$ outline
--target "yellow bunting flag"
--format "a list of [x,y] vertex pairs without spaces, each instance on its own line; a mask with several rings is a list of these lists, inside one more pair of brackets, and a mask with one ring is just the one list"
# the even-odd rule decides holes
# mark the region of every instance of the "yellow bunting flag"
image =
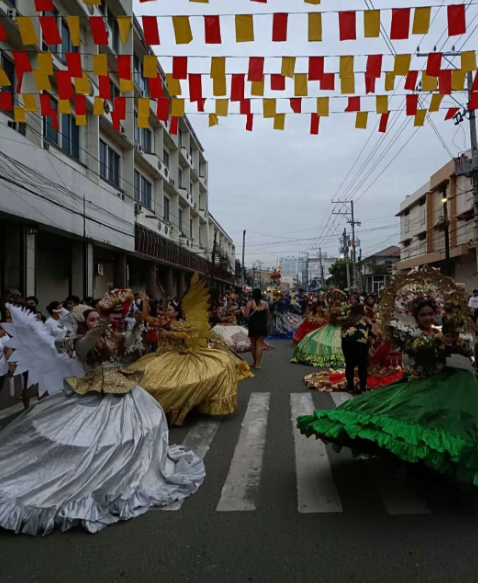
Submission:
[[322,14],[319,12],[313,12],[308,14],[308,42],[318,42],[322,41]]
[[133,91],[134,89],[134,80],[132,79],[126,79],[120,78],[122,79],[119,79],[120,88],[120,92],[123,93],[128,93]]
[[140,128],[149,129],[149,117],[147,116],[139,116],[138,114],[137,123],[137,127]]
[[425,120],[427,112],[427,110],[425,109],[418,109],[414,119],[414,126],[416,127],[420,127],[424,125]]
[[431,91],[436,91],[438,87],[438,82],[437,77],[428,76],[424,70],[422,73],[422,91],[428,92]]
[[315,5],[319,5],[321,2],[321,0],[304,0],[305,3],[307,3]]
[[440,94],[436,93],[432,95],[432,96],[429,107],[429,111],[430,113],[437,112],[440,110],[441,103],[444,97],[445,96]]
[[120,38],[122,43],[126,43],[128,41],[130,29],[132,24],[132,20],[131,16],[117,16],[117,21],[119,30]]
[[229,99],[220,99],[216,100],[215,112],[217,116],[227,117],[228,113],[229,103]]
[[156,55],[145,55],[143,58],[143,73],[145,78],[156,78],[158,75],[158,63]]
[[406,76],[409,74],[411,62],[411,54],[399,54],[395,56],[394,69],[393,73],[396,75]]
[[211,57],[210,76],[211,78],[216,79],[225,77],[226,73],[226,57]]
[[251,95],[259,97],[264,95],[264,80],[260,81],[254,82],[251,83]]
[[31,18],[27,16],[17,16],[17,23],[19,28],[22,41],[23,45],[34,45],[39,43],[38,38]]
[[274,122],[273,127],[274,130],[284,130],[285,126],[285,114],[281,113],[283,114],[276,114],[274,118]]
[[328,117],[329,115],[329,97],[320,97],[318,98],[317,99],[317,114],[322,117]]
[[227,93],[227,87],[226,76],[221,76],[223,77],[214,78],[213,81],[213,95],[216,96],[225,96]]
[[60,99],[58,102],[58,113],[67,115],[71,114],[71,104],[69,99]]
[[417,35],[428,34],[430,25],[430,21],[431,7],[417,7],[414,11],[414,17],[413,21],[412,34]]
[[139,98],[138,101],[138,117],[149,117],[150,113],[150,99],[148,98]]
[[98,116],[99,116],[103,115],[104,111],[104,99],[98,96],[95,96],[94,100],[93,111],[93,115]]
[[380,10],[365,10],[363,14],[364,16],[364,34],[365,38],[375,38],[379,37],[380,31],[380,19],[381,17]]
[[[36,87],[38,91],[50,91],[52,87],[51,88],[51,83],[48,75],[45,74],[37,70],[33,70],[33,76]],[[0,72],[0,78],[1,76],[1,70]]]
[[462,91],[464,88],[466,75],[466,71],[456,70],[452,70],[452,90],[457,91]]
[[80,78],[74,78],[75,90],[77,94],[85,95],[89,95],[91,90],[90,85],[87,74],[84,70],[82,77]]
[[354,56],[340,56],[339,79],[349,79],[354,77]]
[[276,113],[276,99],[272,98],[270,99],[264,99],[263,102],[263,117],[266,118],[271,118],[275,117]]
[[175,79],[172,77],[172,73],[167,73],[166,76],[166,82],[169,94],[172,96],[177,96],[181,95],[181,86],[180,81]]
[[189,20],[189,16],[172,16],[176,44],[189,44],[193,38]]
[[84,3],[87,4],[95,5],[100,6],[101,4],[101,0],[83,0]]
[[36,99],[34,94],[22,94],[24,106],[26,112],[36,112],[38,108],[37,105]]
[[14,111],[14,120],[17,122],[21,123],[25,123],[26,120],[25,109],[22,107],[15,106],[13,109]]
[[298,97],[308,96],[308,78],[307,74],[296,74],[294,77],[294,96]]
[[0,87],[7,87],[11,86],[11,82],[4,70],[0,67]]
[[356,117],[355,129],[365,129],[367,128],[368,116],[368,112],[357,112]]
[[81,114],[83,115],[76,115],[76,126],[86,126],[87,124],[87,118],[86,114]]
[[[219,123],[218,116],[215,114],[209,114],[209,127],[213,127],[214,126],[219,125]],[[199,1],[197,0],[190,0],[193,1]]]
[[294,77],[294,74],[296,62],[296,57],[282,57],[281,74],[282,76],[292,78]]
[[183,117],[185,114],[185,100],[183,99],[178,99],[174,98],[176,99],[172,99],[171,114],[172,117]]
[[52,54],[49,52],[42,52],[37,54],[38,70],[41,73],[47,75],[53,75],[53,65]]
[[475,51],[462,51],[461,54],[461,70],[466,71],[475,71],[477,68],[476,54]]
[[379,114],[384,114],[388,113],[388,96],[384,95],[382,96],[376,96],[376,112]]
[[66,17],[68,28],[69,28],[70,38],[72,46],[79,47],[80,45],[80,16],[68,16]]
[[355,92],[355,77],[350,78],[340,79],[341,85],[341,94],[354,94]]
[[189,0],[190,2],[203,3],[209,3],[209,0]]
[[384,87],[385,91],[392,91],[394,90],[395,80],[395,74],[392,72],[386,72],[385,77],[385,82]]
[[94,54],[93,57],[93,74],[99,76],[108,76],[108,71],[107,54]]
[[235,17],[235,22],[236,42],[254,42],[254,31],[253,16],[252,14],[242,15],[237,14]]

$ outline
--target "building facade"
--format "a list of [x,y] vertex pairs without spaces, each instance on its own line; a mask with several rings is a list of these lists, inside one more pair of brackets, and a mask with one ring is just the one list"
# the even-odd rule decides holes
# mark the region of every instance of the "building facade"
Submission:
[[[405,271],[415,267],[429,265],[439,268],[453,277],[459,282],[464,284],[467,290],[477,287],[476,250],[476,240],[477,236],[474,215],[472,183],[468,177],[455,175],[455,161],[453,159],[430,177],[429,181],[413,194],[405,198],[397,215],[400,219],[400,239],[401,245],[400,260],[396,265],[397,271]],[[447,261],[446,243],[447,239],[450,259]]]
[[[39,111],[26,113],[25,123],[15,122],[10,111],[0,110],[0,290],[16,288],[26,295],[38,295],[42,307],[53,299],[61,300],[69,294],[100,297],[109,285],[146,289],[152,295],[165,294],[181,296],[186,290],[189,278],[195,270],[206,277],[212,275],[221,289],[234,282],[235,244],[209,210],[208,165],[203,148],[187,117],[179,118],[178,134],[171,133],[171,117],[166,123],[156,118],[156,101],[151,99],[147,127],[138,127],[137,98],[149,96],[149,86],[142,69],[143,56],[155,54],[146,44],[140,27],[135,18],[127,42],[121,42],[116,16],[133,15],[133,0],[103,0],[102,6],[86,5],[80,0],[54,0],[55,11],[49,15],[56,19],[62,44],[46,46],[43,42],[38,18],[32,18],[40,44],[28,47],[32,70],[38,69],[38,50],[52,53],[54,71],[66,71],[66,54],[79,52],[88,83],[86,125],[78,125],[74,99],[67,104],[58,100],[55,77],[51,76],[50,106],[59,125],[53,122],[54,117],[42,117]],[[32,0],[7,0],[0,3],[0,15],[9,40],[0,43],[0,66],[12,84],[0,91],[12,91],[14,105],[23,105],[25,93],[34,94],[38,104],[39,96],[33,72],[24,73],[20,92],[12,52],[26,50],[20,41],[16,15],[35,15]],[[92,58],[97,54],[105,54],[109,71],[117,71],[117,55],[133,55],[133,87],[126,91],[115,73],[110,73],[111,100],[105,100],[102,115],[92,115],[94,99],[99,94],[98,77],[93,74]],[[89,16],[104,16],[108,32],[108,45],[94,45],[89,28],[80,26],[80,47],[72,45],[66,15],[82,15],[81,23],[86,23]],[[126,117],[116,130],[112,120],[113,98],[121,95],[127,97]],[[164,95],[168,96],[164,72],[157,63]]]
[[400,259],[400,247],[394,245],[377,252],[363,259],[360,263],[359,267],[361,275],[362,289],[368,293],[377,293],[389,283],[393,279],[395,265]]

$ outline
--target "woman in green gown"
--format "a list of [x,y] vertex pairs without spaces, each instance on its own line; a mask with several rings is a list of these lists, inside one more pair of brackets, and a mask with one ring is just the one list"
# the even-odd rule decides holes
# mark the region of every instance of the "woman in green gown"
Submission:
[[[452,354],[471,355],[470,343],[462,332],[465,319],[466,302],[463,291],[450,279],[440,275],[435,270],[426,270],[397,278],[396,282],[386,293],[381,305],[384,321],[388,321],[391,337],[410,358],[410,368],[406,382],[401,382],[371,393],[367,393],[348,401],[335,410],[315,411],[313,415],[298,417],[298,428],[307,436],[315,435],[320,438],[362,453],[390,452],[406,462],[422,462],[431,468],[445,474],[450,474],[462,481],[478,485],[478,380],[473,372],[447,366],[446,358]],[[437,315],[442,317],[443,329],[436,328]]]

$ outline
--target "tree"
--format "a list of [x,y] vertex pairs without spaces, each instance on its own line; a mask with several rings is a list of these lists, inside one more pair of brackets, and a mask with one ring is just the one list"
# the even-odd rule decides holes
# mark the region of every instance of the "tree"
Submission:
[[344,258],[340,258],[335,261],[335,263],[329,268],[329,272],[332,276],[331,281],[332,284],[342,289],[347,288],[347,281],[346,262]]

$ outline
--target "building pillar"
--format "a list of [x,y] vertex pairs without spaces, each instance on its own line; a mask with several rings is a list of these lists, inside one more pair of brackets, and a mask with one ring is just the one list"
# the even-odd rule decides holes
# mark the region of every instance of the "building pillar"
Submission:
[[173,296],[174,294],[174,273],[172,268],[168,267],[166,270],[166,278],[165,291],[167,296]]
[[150,298],[157,298],[157,285],[156,281],[157,272],[157,268],[155,263],[149,263],[147,268],[145,286],[146,284],[146,292]]
[[122,289],[127,288],[128,283],[127,279],[127,259],[125,253],[119,253],[115,255],[114,266],[114,279],[113,283],[114,287]]
[[184,296],[186,292],[185,272],[181,270],[181,271],[178,272],[178,285],[177,292],[178,300],[181,301]]
[[71,246],[71,267],[70,288],[69,293],[80,296],[80,298],[86,298],[87,296],[85,286],[85,269],[84,246],[82,242],[78,241],[72,241]]
[[36,229],[25,225],[24,230],[24,242],[25,240],[24,249],[24,291],[25,297],[36,295]]
[[94,269],[94,245],[86,241],[84,245],[85,273],[85,297],[94,297],[94,278],[95,274]]

